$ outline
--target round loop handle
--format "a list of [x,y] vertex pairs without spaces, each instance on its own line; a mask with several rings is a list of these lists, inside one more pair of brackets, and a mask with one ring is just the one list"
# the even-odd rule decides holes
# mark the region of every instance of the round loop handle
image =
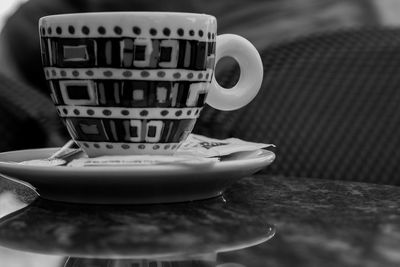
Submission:
[[238,109],[248,104],[257,94],[261,86],[263,75],[263,65],[259,54],[255,47],[246,39],[240,36],[232,34],[224,34],[217,36],[216,44],[216,65],[222,57],[231,57],[236,60],[240,68],[240,76],[236,85],[232,88],[227,89],[220,86],[216,80],[214,75],[211,82],[206,103],[214,108],[225,111]]

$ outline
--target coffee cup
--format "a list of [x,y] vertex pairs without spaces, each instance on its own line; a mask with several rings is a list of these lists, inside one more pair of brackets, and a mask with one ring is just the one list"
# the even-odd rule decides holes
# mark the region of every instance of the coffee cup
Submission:
[[[53,15],[40,18],[39,23],[41,53],[44,71],[57,112],[65,124],[73,140],[91,157],[106,155],[128,155],[147,154],[168,155],[173,154],[192,130],[205,104],[221,110],[233,110],[243,107],[255,97],[261,85],[263,73],[262,63],[259,54],[252,44],[241,36],[230,34],[217,35],[217,21],[215,17],[205,14],[154,12],[106,12],[102,13],[82,13]],[[233,57],[240,67],[241,74],[237,84],[232,88],[227,89],[220,86],[214,78],[214,69],[216,64],[222,57]]]

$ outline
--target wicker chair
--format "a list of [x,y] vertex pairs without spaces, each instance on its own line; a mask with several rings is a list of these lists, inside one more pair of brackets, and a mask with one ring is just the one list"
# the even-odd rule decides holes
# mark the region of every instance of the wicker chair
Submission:
[[[195,130],[198,133],[221,138],[228,137],[236,137],[251,141],[276,143],[277,160],[266,172],[273,174],[359,181],[400,185],[400,29],[369,28],[345,30],[313,35],[292,41],[271,46],[261,53],[264,65],[265,76],[261,91],[254,101],[246,107],[234,112],[220,112],[207,107],[203,112]],[[239,70],[235,69],[219,77],[220,83],[228,85]]]

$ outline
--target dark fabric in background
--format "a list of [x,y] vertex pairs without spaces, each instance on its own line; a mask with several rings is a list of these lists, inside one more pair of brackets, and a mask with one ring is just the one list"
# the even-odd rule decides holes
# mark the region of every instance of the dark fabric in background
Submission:
[[[251,104],[237,111],[229,112],[221,112],[208,108],[204,110],[196,129],[200,133],[221,138],[234,137],[260,142],[271,142],[276,144],[277,159],[266,171],[270,173],[294,176],[352,180],[400,185],[400,29],[375,28],[371,29],[345,30],[311,36],[268,48],[261,53],[264,64],[264,80],[259,94]],[[223,81],[227,83],[239,72],[234,69],[224,77]]]

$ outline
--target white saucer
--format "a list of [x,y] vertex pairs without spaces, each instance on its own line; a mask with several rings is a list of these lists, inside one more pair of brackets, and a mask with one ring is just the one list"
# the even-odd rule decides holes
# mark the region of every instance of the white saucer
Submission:
[[267,150],[260,150],[249,153],[245,153],[225,159],[225,160],[207,165],[190,165],[186,164],[145,166],[113,167],[77,167],[55,166],[33,166],[18,164],[22,161],[47,158],[60,148],[47,148],[43,149],[22,150],[0,153],[0,174],[4,177],[24,184],[34,189],[42,198],[59,201],[81,203],[114,204],[130,204],[159,203],[189,201],[214,197],[221,195],[226,188],[240,178],[251,175],[272,163],[275,158],[275,154]]

